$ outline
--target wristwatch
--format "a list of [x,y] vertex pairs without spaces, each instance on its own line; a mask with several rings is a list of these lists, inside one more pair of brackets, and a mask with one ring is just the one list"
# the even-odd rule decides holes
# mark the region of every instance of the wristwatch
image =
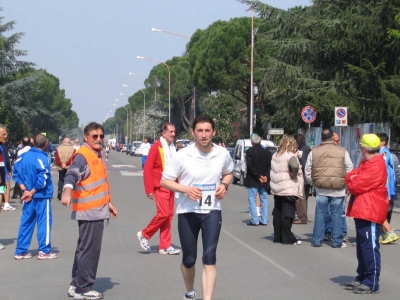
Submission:
[[228,189],[229,185],[226,183],[220,183],[225,186],[226,191],[228,191]]

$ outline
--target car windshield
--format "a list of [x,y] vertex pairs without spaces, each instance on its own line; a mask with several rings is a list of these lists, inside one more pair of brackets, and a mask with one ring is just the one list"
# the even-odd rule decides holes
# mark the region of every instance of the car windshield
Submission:
[[232,159],[234,155],[234,148],[227,148],[228,151],[231,157]]

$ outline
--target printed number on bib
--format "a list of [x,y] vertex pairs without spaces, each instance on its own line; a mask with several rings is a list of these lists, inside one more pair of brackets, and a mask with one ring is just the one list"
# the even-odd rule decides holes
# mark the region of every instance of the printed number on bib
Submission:
[[215,203],[215,198],[216,184],[193,184],[193,186],[198,187],[202,189],[202,198],[198,200],[198,205],[199,209],[204,210],[210,210],[214,209]]

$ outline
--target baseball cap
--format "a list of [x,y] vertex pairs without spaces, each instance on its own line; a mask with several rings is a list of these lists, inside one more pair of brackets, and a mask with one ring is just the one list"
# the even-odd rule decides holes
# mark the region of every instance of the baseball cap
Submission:
[[250,139],[254,136],[258,136],[258,134],[257,133],[253,133],[250,135]]
[[364,134],[360,142],[360,145],[364,147],[373,148],[379,148],[381,142],[378,136],[374,134]]

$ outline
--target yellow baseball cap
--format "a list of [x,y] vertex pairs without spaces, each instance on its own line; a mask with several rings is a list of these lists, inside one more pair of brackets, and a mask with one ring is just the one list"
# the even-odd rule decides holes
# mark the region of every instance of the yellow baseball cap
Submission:
[[364,134],[360,142],[360,145],[364,147],[373,148],[379,148],[381,142],[378,136],[374,134]]

